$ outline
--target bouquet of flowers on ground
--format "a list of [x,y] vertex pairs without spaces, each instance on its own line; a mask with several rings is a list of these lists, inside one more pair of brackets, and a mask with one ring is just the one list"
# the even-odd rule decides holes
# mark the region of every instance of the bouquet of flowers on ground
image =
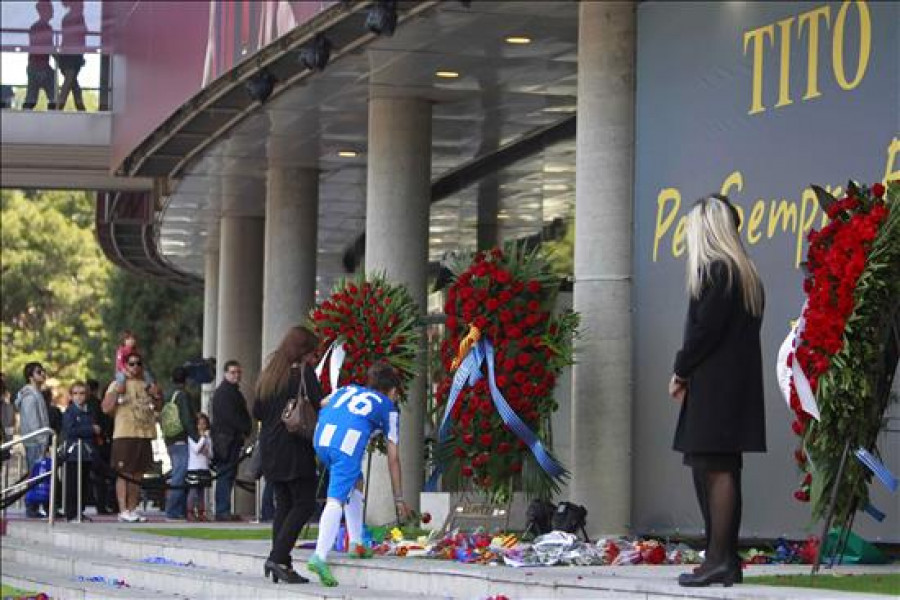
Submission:
[[[552,392],[562,368],[573,363],[573,344],[579,318],[572,310],[554,314],[559,280],[540,251],[529,252],[514,245],[461,257],[451,268],[455,276],[445,299],[446,333],[441,350],[446,376],[440,383],[436,395],[436,405],[446,414],[434,459],[445,473],[455,475],[499,499],[510,497],[514,481],[521,478],[527,494],[545,496],[559,487],[557,482],[568,473],[544,450],[542,442],[548,438],[550,416],[558,408]],[[459,377],[457,371],[465,372],[470,363],[478,373]],[[550,463],[557,468],[548,470],[541,466]],[[471,355],[481,357],[471,364]]]
[[[851,451],[861,448],[873,452],[875,440],[882,426],[900,341],[900,231],[900,181],[887,185],[875,184],[870,187],[849,184],[846,195],[838,200],[820,188],[815,188],[820,204],[832,220],[823,229],[810,232],[804,286],[807,298],[793,354],[787,358],[794,371],[790,387],[790,405],[796,415],[791,428],[802,439],[793,456],[803,472],[801,487],[794,494],[799,501],[812,501],[814,517],[824,516],[833,486],[840,486],[836,515],[848,515],[854,506],[865,506],[868,499],[867,483],[871,478],[864,465],[851,457],[846,460],[840,482],[836,479],[847,442]],[[803,394],[815,398],[804,409]],[[798,381],[797,365],[804,381]]]
[[[334,385],[333,371],[336,376],[337,387],[353,383],[365,385],[369,367],[379,359],[385,359],[398,370],[404,384],[414,376],[414,365],[421,335],[421,325],[418,306],[404,286],[388,282],[382,274],[366,275],[361,274],[354,278],[340,281],[328,298],[310,312],[314,330],[320,339],[320,350],[325,362],[320,377],[324,392],[330,393]],[[405,401],[405,391],[401,392],[401,401]]]

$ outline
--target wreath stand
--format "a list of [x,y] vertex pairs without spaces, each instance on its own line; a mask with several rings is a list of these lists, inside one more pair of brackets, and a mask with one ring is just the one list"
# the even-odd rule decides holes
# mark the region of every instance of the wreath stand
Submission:
[[[884,358],[885,374],[876,391],[877,405],[877,412],[873,414],[873,418],[881,419],[888,406],[893,379],[900,355],[900,310],[896,310],[892,320],[891,329]],[[817,555],[810,574],[815,576],[819,571],[829,530],[834,519],[840,484],[847,461],[851,453],[851,443],[849,438],[844,446],[835,481],[831,491],[828,509],[825,516]],[[852,528],[859,503],[859,498],[854,496],[840,522],[839,534],[835,544],[831,547],[828,559],[828,569],[833,568],[835,564],[839,564],[843,558]],[[865,447],[871,452],[875,447],[877,439],[872,439]]]

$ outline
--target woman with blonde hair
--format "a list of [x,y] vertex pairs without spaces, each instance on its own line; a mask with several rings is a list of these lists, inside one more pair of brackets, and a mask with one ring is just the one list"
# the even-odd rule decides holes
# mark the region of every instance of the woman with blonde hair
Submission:
[[289,399],[296,397],[301,386],[317,411],[323,394],[313,369],[317,358],[318,339],[313,332],[304,327],[296,326],[290,328],[275,351],[270,355],[257,383],[253,417],[261,422],[258,442],[260,446],[262,471],[267,483],[274,488],[275,510],[272,526],[272,548],[264,567],[264,573],[267,577],[271,574],[274,582],[303,583],[309,582],[292,568],[291,552],[303,527],[315,511],[317,482],[315,453],[311,441],[287,431],[282,420],[282,414]]
[[669,393],[681,406],[673,448],[684,455],[684,464],[692,469],[694,486],[704,520],[707,545],[704,563],[693,572],[681,574],[679,585],[696,587],[719,583],[729,586],[742,580],[737,548],[741,515],[741,473],[743,452],[764,452],[766,448],[760,331],[764,306],[764,291],[759,275],[739,238],[740,213],[724,195],[711,195],[698,201],[687,216],[687,258],[686,281],[689,303],[682,346],[676,355],[673,374],[669,383]]

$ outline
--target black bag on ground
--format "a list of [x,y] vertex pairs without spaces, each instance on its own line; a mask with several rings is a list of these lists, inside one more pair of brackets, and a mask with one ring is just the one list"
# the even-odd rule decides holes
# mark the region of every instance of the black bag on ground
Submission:
[[579,531],[583,531],[586,524],[587,509],[583,506],[568,502],[562,502],[557,506],[552,518],[552,529],[574,534]]
[[528,506],[526,515],[528,522],[526,532],[530,532],[536,536],[542,535],[552,531],[551,523],[556,507],[553,503],[548,500],[542,499],[534,499]]

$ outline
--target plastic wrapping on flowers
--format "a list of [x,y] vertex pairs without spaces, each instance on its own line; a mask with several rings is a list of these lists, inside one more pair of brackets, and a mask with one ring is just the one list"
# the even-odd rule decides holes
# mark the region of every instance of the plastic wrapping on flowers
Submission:
[[[446,410],[456,370],[470,348],[472,338],[489,341],[495,354],[493,362],[496,388],[517,416],[540,440],[547,440],[550,416],[558,408],[552,391],[562,368],[573,363],[573,345],[579,318],[572,310],[553,314],[560,281],[540,251],[528,252],[511,244],[504,249],[460,257],[451,268],[454,276],[445,301],[446,333],[441,350],[446,377],[439,383],[435,403],[442,412]],[[447,435],[435,451],[435,460],[445,473],[498,499],[508,498],[520,477],[523,489],[527,494],[545,497],[557,488],[559,477],[550,476],[538,464],[528,446],[498,411],[496,397],[491,390],[489,371],[486,367],[476,382],[461,389],[452,406]]]
[[807,295],[801,343],[787,360],[799,362],[817,402],[821,419],[817,421],[803,410],[795,384],[791,381],[790,404],[795,414],[792,429],[802,442],[793,455],[802,472],[800,488],[794,494],[798,501],[812,501],[813,517],[823,517],[833,486],[839,485],[836,515],[847,515],[854,506],[864,506],[868,498],[867,483],[872,477],[858,461],[848,459],[840,482],[837,473],[845,445],[849,441],[851,449],[872,447],[881,428],[898,350],[893,328],[900,330],[900,183],[895,181],[886,186],[877,183],[869,187],[850,184],[844,197],[836,199],[822,189],[816,189],[819,201],[831,220],[824,228],[810,233],[803,288]]

